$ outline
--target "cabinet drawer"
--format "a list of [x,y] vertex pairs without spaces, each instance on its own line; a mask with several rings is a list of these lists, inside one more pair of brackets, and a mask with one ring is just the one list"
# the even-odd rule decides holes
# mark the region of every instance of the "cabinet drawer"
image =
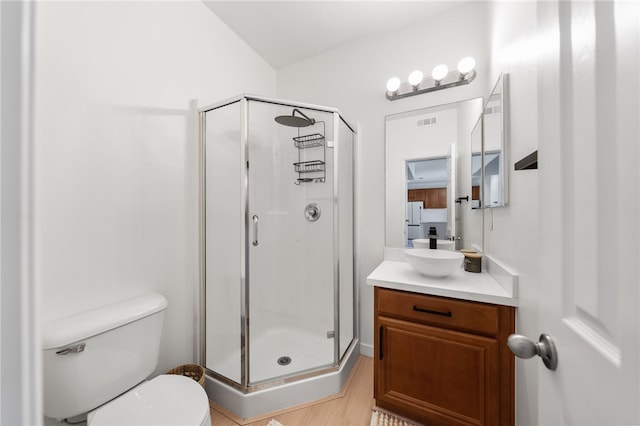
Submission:
[[375,287],[375,298],[376,310],[379,315],[384,315],[460,330],[489,335],[497,335],[499,330],[499,313],[497,305],[489,305],[476,302],[472,302],[386,289]]

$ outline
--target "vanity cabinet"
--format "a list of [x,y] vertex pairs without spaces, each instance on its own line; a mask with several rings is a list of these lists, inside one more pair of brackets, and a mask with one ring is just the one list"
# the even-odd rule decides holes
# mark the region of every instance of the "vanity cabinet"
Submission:
[[515,420],[514,403],[514,359],[506,344],[507,337],[515,331],[515,308],[506,306],[460,300],[375,287],[374,299],[375,313],[374,395],[378,406],[428,425],[513,425]]

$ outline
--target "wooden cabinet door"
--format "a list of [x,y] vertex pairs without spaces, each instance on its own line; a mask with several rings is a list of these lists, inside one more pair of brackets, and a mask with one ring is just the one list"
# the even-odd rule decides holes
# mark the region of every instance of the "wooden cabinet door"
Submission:
[[419,201],[423,202],[423,207],[426,206],[425,199],[425,190],[423,189],[416,189],[411,191],[415,192],[414,193],[414,201]]
[[500,423],[499,402],[499,354],[498,341],[493,338],[469,334],[381,316],[377,316],[376,320],[375,389],[375,398],[378,406],[420,421],[429,425],[496,425]]
[[425,208],[438,208],[438,209],[447,207],[446,188],[428,188],[430,189],[414,190],[409,191],[414,193],[415,201],[423,201]]
[[478,186],[472,186],[472,200],[480,200],[480,187]]
[[423,192],[424,204],[425,208],[434,208],[433,206],[434,202],[434,198],[431,189],[424,189]]
[[438,188],[434,190],[435,194],[435,206],[437,206],[433,208],[447,208],[447,189],[445,188]]

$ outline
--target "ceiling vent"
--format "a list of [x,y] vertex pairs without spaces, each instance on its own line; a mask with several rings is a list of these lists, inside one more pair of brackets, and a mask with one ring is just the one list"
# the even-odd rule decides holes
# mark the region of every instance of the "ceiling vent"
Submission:
[[419,127],[423,126],[432,125],[436,123],[436,117],[434,116],[435,117],[431,117],[423,119],[417,120],[417,126]]

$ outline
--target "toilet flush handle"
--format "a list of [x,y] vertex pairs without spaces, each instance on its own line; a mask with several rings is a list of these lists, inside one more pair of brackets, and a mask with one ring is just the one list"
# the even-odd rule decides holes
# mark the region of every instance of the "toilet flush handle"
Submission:
[[56,355],[67,355],[71,353],[79,353],[84,351],[85,349],[85,343],[81,343],[79,344],[70,346],[66,348],[56,351]]

